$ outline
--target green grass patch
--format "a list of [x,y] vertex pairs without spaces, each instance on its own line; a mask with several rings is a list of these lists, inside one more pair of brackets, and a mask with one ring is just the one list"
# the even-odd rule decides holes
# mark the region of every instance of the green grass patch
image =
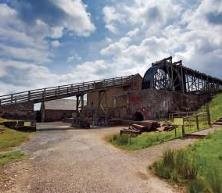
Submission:
[[[163,142],[168,141],[175,138],[175,132],[173,131],[166,132],[168,131],[164,132],[154,132],[144,133],[135,137],[130,137],[130,136],[125,134],[121,135],[117,134],[109,137],[108,140],[110,142],[114,145],[119,147],[123,149],[132,150],[136,150],[146,148]],[[181,132],[182,131],[178,130],[177,135],[177,137],[181,137]]]
[[215,121],[222,117],[222,93],[218,94],[212,99],[212,100],[209,105],[210,106],[210,110],[211,116],[212,121]]
[[218,131],[213,134],[209,136],[205,139],[199,141],[193,145],[184,150],[180,150],[176,151],[169,150],[164,153],[162,159],[154,163],[153,168],[154,172],[159,176],[166,179],[176,183],[184,183],[187,187],[187,191],[191,193],[222,193],[222,151],[221,153],[222,145],[222,131]]
[[22,132],[6,128],[2,126],[0,126],[0,128],[4,128],[3,129],[0,134],[0,151],[4,151],[9,150],[13,147],[15,147],[19,145],[28,139],[30,135],[30,133],[24,132]]
[[[10,162],[22,159],[24,157],[24,153],[18,150],[13,150],[14,147],[19,146],[19,145],[29,139],[30,133],[26,132],[17,131],[12,129],[7,128],[2,125],[0,125],[0,166],[4,165]],[[0,123],[4,122],[2,121],[7,121],[7,120],[0,118]]]
[[10,152],[0,153],[0,166],[2,166],[10,162],[11,162],[15,161],[20,160],[24,157],[24,153],[20,151],[12,151]]

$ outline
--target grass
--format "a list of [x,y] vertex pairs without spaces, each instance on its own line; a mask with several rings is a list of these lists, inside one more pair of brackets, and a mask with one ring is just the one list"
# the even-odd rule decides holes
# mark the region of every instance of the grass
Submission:
[[0,134],[0,152],[2,151],[6,151],[12,149],[12,148],[17,146],[21,144],[22,143],[27,140],[30,134],[31,133],[17,131],[15,130],[10,129],[0,126],[3,129],[1,133]]
[[169,150],[165,152],[162,159],[154,163],[153,168],[154,172],[159,176],[173,182],[183,184],[187,186],[187,191],[190,193],[222,193],[222,151],[221,153],[222,145],[222,131],[218,131],[213,134],[209,136],[205,139],[199,141],[193,145],[184,150],[180,150],[176,151]]
[[[135,137],[131,137],[128,135],[121,135],[117,134],[109,137],[108,140],[110,142],[114,145],[119,147],[123,149],[130,150],[134,150],[146,148],[163,142],[168,141],[175,138],[175,133],[174,131],[171,131],[167,132],[154,132],[144,133]],[[179,137],[181,136],[181,132],[178,131],[177,133],[177,137]]]
[[20,160],[24,157],[24,153],[20,151],[9,151],[11,152],[0,153],[0,166],[2,166],[10,162],[11,162],[15,161]]
[[[16,160],[20,160],[24,155],[25,154],[20,151],[16,151],[12,149],[17,146],[18,146],[24,142],[27,141],[30,135],[30,133],[26,132],[22,132],[14,130],[7,128],[2,125],[0,125],[0,166],[5,165],[5,164]],[[2,122],[7,120],[0,118],[0,123],[2,123]]]
[[211,117],[212,121],[215,121],[222,117],[222,93],[218,94],[212,99],[212,100],[209,105],[210,107]]

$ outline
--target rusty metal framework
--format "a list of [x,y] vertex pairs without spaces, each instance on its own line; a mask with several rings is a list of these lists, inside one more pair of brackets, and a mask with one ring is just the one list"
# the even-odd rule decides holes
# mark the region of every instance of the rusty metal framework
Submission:
[[182,65],[182,61],[172,62],[172,56],[156,62],[152,64],[152,67],[147,70],[144,76],[142,84],[142,89],[146,89],[151,88],[159,90],[164,90],[179,91],[185,93],[191,93],[189,92],[198,93],[207,93],[214,92],[222,90],[222,80],[205,74],[195,70],[186,67]]

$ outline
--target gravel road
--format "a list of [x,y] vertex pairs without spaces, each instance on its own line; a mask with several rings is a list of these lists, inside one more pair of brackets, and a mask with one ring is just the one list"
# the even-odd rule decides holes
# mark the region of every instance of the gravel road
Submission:
[[[105,142],[104,137],[109,134],[119,132],[119,127],[112,128],[81,130],[47,130],[36,133],[31,140],[21,147],[28,155],[28,159],[12,164],[6,168],[4,172],[10,178],[9,183],[2,188],[0,188],[1,192],[8,193],[169,193],[178,192],[178,189],[169,185],[152,174],[147,168],[151,164],[160,157],[163,151],[168,148],[180,148],[192,143],[195,139],[177,140],[171,141],[166,143],[142,150],[131,152],[120,150]],[[53,128],[52,124],[49,128]]]

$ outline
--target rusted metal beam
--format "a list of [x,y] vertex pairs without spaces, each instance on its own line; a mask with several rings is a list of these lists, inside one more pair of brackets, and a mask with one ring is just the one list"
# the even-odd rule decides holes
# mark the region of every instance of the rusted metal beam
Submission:
[[153,63],[151,68],[147,70],[145,74],[143,79],[142,86],[143,89],[152,88],[160,90],[166,90],[179,91],[185,93],[191,92],[204,93],[214,92],[220,90],[222,90],[222,80],[219,79],[189,68],[184,66],[182,66],[182,62],[181,60],[173,63],[172,61],[172,57],[169,57],[162,60]]

